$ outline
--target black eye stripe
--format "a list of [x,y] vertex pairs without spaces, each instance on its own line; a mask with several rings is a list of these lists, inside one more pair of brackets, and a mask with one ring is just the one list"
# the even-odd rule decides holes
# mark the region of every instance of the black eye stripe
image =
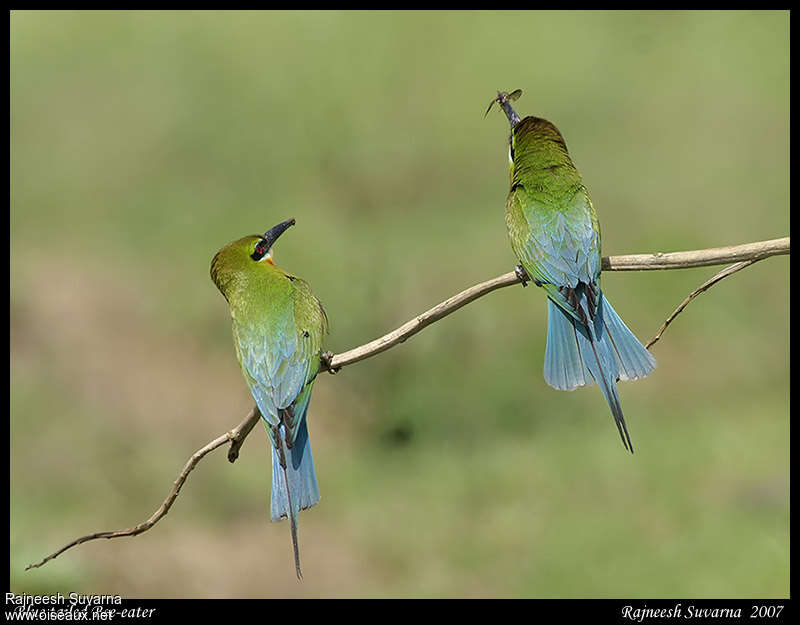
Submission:
[[256,261],[260,261],[264,257],[268,251],[268,248],[264,240],[259,240],[255,246],[254,251],[251,255],[251,258]]

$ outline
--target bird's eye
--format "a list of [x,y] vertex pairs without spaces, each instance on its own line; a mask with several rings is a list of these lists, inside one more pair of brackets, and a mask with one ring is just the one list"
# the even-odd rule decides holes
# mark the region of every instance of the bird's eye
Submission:
[[267,242],[262,239],[255,244],[254,251],[251,255],[251,258],[256,261],[262,260],[269,250]]

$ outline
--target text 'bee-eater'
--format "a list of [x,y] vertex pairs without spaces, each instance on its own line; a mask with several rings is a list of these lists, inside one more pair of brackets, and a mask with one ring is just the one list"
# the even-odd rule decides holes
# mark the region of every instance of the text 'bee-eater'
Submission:
[[320,496],[309,442],[306,418],[314,381],[321,367],[320,358],[324,336],[328,330],[328,321],[324,310],[305,281],[275,266],[272,246],[285,230],[296,223],[291,219],[275,226],[264,234],[244,237],[225,246],[214,256],[210,267],[211,278],[229,304],[236,352],[243,374],[263,418],[272,444],[272,473],[271,518],[274,522],[289,518],[297,577],[301,578],[297,533],[298,512],[318,503]]
[[609,405],[625,447],[633,453],[633,448],[621,408],[616,381],[643,378],[655,369],[656,361],[617,315],[600,288],[601,244],[599,223],[588,192],[568,153],[565,141],[558,129],[549,121],[531,115],[521,120],[509,103],[522,93],[517,90],[511,93],[499,92],[487,111],[496,103],[503,109],[510,123],[510,189],[507,199],[505,217],[512,248],[521,264],[516,270],[523,284],[529,279],[545,290],[548,298],[548,330],[544,364],[544,378],[549,385],[560,390],[570,390],[597,382]]

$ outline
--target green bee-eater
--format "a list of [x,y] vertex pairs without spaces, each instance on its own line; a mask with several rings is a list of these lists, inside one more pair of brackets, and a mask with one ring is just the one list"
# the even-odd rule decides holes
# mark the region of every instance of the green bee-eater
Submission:
[[302,578],[297,538],[297,519],[299,511],[317,504],[320,497],[309,443],[306,417],[314,381],[320,369],[323,338],[329,329],[326,313],[306,282],[275,266],[272,246],[284,231],[296,223],[293,218],[277,225],[262,235],[250,235],[224,246],[213,258],[210,270],[211,278],[229,304],[236,352],[243,374],[263,418],[272,444],[272,475],[271,520],[289,519],[297,576]]
[[565,141],[558,129],[549,121],[531,115],[521,120],[509,103],[522,93],[517,90],[510,94],[500,91],[487,111],[498,102],[510,122],[510,189],[507,199],[505,217],[512,248],[521,264],[516,270],[523,283],[529,279],[544,289],[548,298],[548,331],[543,374],[547,383],[558,390],[570,390],[597,382],[609,405],[625,447],[633,452],[617,389],[617,381],[641,378],[654,371],[656,361],[617,315],[600,288],[601,244],[599,223],[588,192],[568,153]]

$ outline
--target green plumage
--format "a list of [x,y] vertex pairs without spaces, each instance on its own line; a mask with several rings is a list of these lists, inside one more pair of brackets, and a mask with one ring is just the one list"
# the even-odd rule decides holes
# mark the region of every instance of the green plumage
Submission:
[[263,417],[273,448],[273,476],[271,506],[271,520],[290,519],[297,574],[301,576],[297,543],[297,516],[299,511],[315,505],[320,499],[309,442],[306,417],[314,381],[321,367],[320,358],[328,323],[325,311],[305,281],[274,265],[271,248],[273,241],[295,221],[290,219],[262,235],[244,237],[225,246],[213,258],[210,271],[212,279],[229,304],[236,353],[246,382]]
[[559,390],[572,390],[580,386],[597,383],[608,403],[625,447],[632,453],[633,449],[617,391],[617,382],[647,376],[656,366],[655,360],[622,321],[603,294],[600,283],[601,263],[601,244],[599,223],[588,192],[569,155],[564,138],[552,122],[532,116],[521,119],[509,104],[522,93],[518,90],[511,93],[500,92],[494,101],[504,110],[510,124],[510,188],[507,198],[505,216],[511,246],[528,276],[547,293],[548,301],[548,334],[543,374],[547,383]]
[[[229,303],[236,352],[244,377],[254,394],[263,398],[266,410],[261,414],[270,425],[277,425],[281,420],[279,412],[290,406],[307,384],[312,384],[320,368],[320,357],[324,336],[328,331],[328,321],[325,312],[307,282],[280,269],[271,260],[255,261],[249,256],[260,237],[252,235],[230,243],[215,256],[211,265],[211,277]],[[293,443],[297,425],[296,419],[289,417],[287,443]]]
[[573,288],[580,282],[590,283],[598,279],[601,267],[600,229],[595,210],[580,174],[571,160],[563,137],[554,125],[548,121],[537,117],[527,117],[514,127],[512,137],[511,187],[508,195],[505,216],[511,245],[513,250],[530,276],[541,283],[550,297],[569,314],[576,315],[574,307],[568,304],[559,287],[567,286]]

